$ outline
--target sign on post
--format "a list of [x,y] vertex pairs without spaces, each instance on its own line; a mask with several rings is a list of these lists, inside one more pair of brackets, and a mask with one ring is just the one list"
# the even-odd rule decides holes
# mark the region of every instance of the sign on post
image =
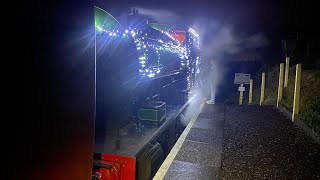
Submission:
[[238,87],[238,91],[245,91],[245,87],[240,87],[242,86]]
[[250,74],[236,73],[235,72],[234,84],[240,84],[239,89],[238,87],[239,95],[239,105],[242,105],[243,97],[243,92],[245,91],[245,87],[242,85],[246,84],[250,84],[250,76],[251,76]]
[[250,84],[250,78],[251,74],[235,73],[234,84]]

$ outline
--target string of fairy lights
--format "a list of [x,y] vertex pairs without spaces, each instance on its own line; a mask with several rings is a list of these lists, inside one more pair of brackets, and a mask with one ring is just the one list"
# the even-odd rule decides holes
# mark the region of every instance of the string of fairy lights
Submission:
[[[144,77],[153,78],[160,74],[163,67],[160,60],[162,52],[169,52],[175,54],[179,57],[180,61],[180,69],[187,69],[187,85],[188,91],[194,85],[192,79],[194,79],[196,75],[196,68],[199,64],[200,58],[199,56],[194,57],[193,49],[195,45],[199,50],[200,44],[199,35],[191,28],[187,31],[188,35],[186,37],[189,39],[185,43],[181,43],[168,32],[160,31],[156,31],[161,33],[155,37],[149,35],[147,34],[152,32],[135,28],[130,27],[126,30],[116,29],[110,29],[106,28],[102,25],[96,24],[96,30],[97,34],[102,34],[107,35],[112,38],[113,37],[132,37],[136,47],[138,53],[139,59],[139,74]],[[156,53],[156,61],[154,58],[150,59],[151,51]]]

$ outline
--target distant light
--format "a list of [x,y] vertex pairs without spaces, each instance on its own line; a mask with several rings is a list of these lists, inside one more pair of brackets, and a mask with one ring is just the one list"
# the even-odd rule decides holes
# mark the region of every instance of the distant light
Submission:
[[126,30],[125,29],[125,33],[128,33],[130,31]]
[[148,73],[148,77],[152,78],[153,77],[156,75],[154,73],[150,73],[149,75]]

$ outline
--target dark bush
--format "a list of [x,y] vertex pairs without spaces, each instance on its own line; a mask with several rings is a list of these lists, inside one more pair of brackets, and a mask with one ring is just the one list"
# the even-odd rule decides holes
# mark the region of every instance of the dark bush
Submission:
[[308,124],[315,132],[320,133],[320,96],[316,96],[315,98],[310,101],[310,103],[308,103],[306,109],[301,115],[302,116],[302,120]]

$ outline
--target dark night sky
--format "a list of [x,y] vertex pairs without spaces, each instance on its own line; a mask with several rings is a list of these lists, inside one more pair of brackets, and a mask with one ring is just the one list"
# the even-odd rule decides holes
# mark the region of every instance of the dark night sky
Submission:
[[[263,49],[259,50],[266,59],[272,59],[277,62],[282,59],[284,54],[281,48],[281,40],[294,37],[298,37],[301,39],[308,39],[312,50],[317,54],[318,44],[316,44],[319,36],[317,32],[315,16],[316,8],[314,4],[307,1],[295,2],[297,1],[269,0],[183,0],[143,0],[139,1],[121,0],[101,0],[96,3],[118,18],[121,13],[128,13],[131,7],[140,7],[155,10],[161,10],[176,14],[176,24],[181,24],[191,25],[200,21],[205,24],[213,20],[222,24],[227,24],[232,25],[232,31],[237,37],[242,36],[249,36],[258,33],[262,33],[271,42]],[[249,51],[242,51],[237,54],[245,54]],[[254,54],[252,50],[249,54]],[[305,46],[300,43],[302,48]]]
[[272,0],[173,0],[143,0],[139,1],[121,0],[121,3],[117,0],[106,0],[104,1],[99,1],[107,8],[111,10],[123,7],[126,8],[136,6],[153,8],[154,9],[166,9],[188,18],[193,17],[209,17],[231,22],[238,26],[244,26],[244,29],[258,29],[260,28],[270,30],[279,30],[276,28],[281,28],[283,32],[293,28],[303,30],[306,25],[310,26],[315,17],[316,7],[314,4],[307,1],[299,1],[301,2],[294,1]]

